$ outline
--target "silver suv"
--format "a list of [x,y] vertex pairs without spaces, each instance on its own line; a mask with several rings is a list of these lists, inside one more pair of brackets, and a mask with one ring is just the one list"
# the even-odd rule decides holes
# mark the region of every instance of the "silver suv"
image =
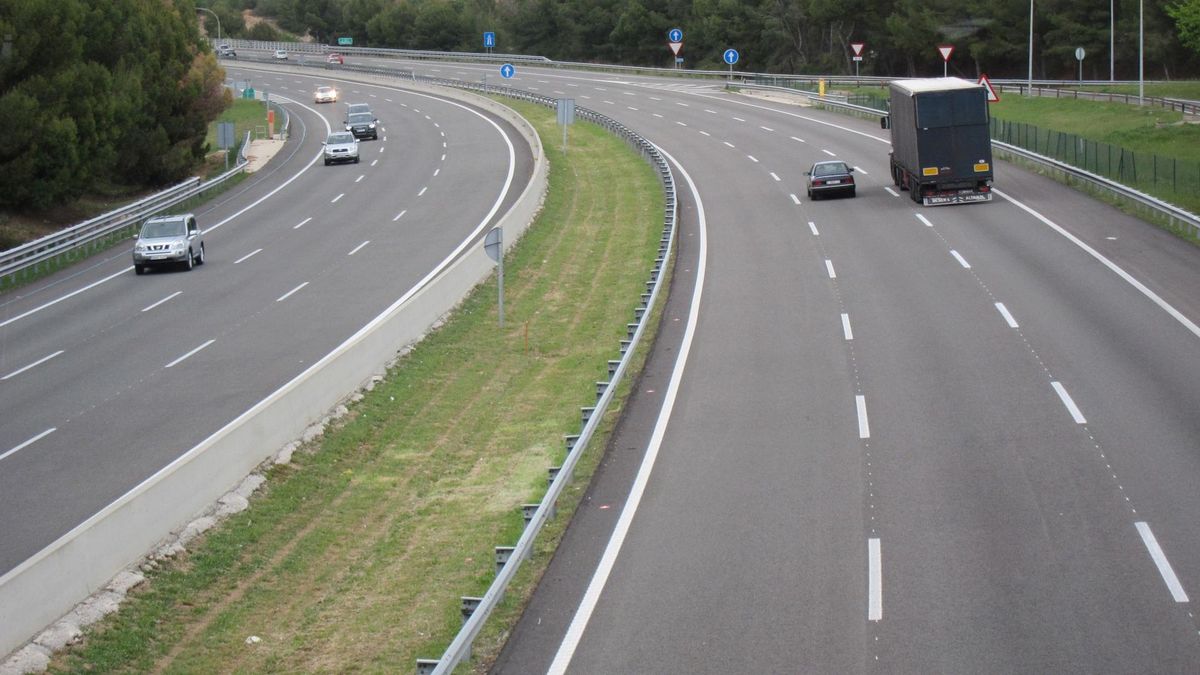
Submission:
[[351,132],[334,132],[329,134],[323,145],[324,164],[327,166],[335,162],[352,162],[357,164],[359,160],[358,140]]
[[171,265],[182,263],[188,270],[205,262],[205,248],[202,232],[199,228],[194,214],[158,216],[149,219],[142,225],[132,255],[136,274],[143,274],[150,266]]

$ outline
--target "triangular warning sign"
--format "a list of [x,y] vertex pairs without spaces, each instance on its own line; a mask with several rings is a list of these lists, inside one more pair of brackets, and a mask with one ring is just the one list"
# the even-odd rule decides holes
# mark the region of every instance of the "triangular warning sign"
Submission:
[[989,103],[994,102],[999,102],[1000,98],[987,76],[985,74],[981,74],[980,78],[978,83],[986,88],[987,92],[987,100]]
[[941,45],[937,48],[945,63],[949,61],[954,50],[954,45]]
[[683,42],[667,42],[674,55],[678,56],[682,46]]
[[854,43],[849,43],[853,51],[855,56],[861,56],[863,50],[865,46],[865,43],[858,42]]

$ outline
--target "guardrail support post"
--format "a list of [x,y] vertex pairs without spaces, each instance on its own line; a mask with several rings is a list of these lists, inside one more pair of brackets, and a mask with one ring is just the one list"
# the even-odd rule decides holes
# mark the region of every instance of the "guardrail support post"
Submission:
[[595,407],[581,407],[581,425],[585,427],[595,410]]
[[532,504],[522,504],[521,508],[524,521],[524,526],[527,528],[532,521],[539,504],[536,503]]
[[460,609],[463,623],[465,624],[480,604],[482,600],[482,597],[462,596]]
[[639,326],[639,323],[627,323],[627,338],[632,339],[636,332]]
[[574,449],[577,442],[579,438],[579,434],[574,434],[570,435],[565,435],[564,438],[566,450],[569,455]]
[[502,570],[504,566],[510,559],[515,548],[511,546],[495,546],[495,553],[496,573],[499,574]]
[[610,383],[602,381],[596,381],[596,396],[597,402],[603,397],[604,393]]
[[432,675],[436,668],[440,663],[440,661],[436,659],[416,659],[416,675]]
[[[613,378],[621,362],[620,360],[608,360],[608,373],[610,380]],[[570,448],[567,449],[570,451]]]
[[631,340],[620,340],[620,352],[622,355],[626,353],[628,349],[631,344]]
[[553,483],[556,478],[561,467],[550,467],[548,470],[547,484],[548,486]]

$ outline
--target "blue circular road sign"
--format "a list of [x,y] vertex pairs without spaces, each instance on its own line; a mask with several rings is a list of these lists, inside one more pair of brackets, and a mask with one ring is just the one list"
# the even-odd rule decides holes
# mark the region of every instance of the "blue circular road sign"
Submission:
[[511,64],[505,63],[500,68],[500,72],[503,78],[507,79],[512,78],[515,74],[515,67]]
[[726,50],[723,55],[723,59],[727,64],[732,65],[737,63],[740,57],[739,52],[735,49],[730,48]]
[[677,28],[673,28],[668,31],[668,36],[669,42],[682,42],[683,38],[683,33],[681,29]]

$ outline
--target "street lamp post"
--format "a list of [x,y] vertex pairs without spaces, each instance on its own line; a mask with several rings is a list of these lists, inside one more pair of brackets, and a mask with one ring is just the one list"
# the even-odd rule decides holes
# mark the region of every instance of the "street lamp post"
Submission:
[[200,7],[194,8],[198,11],[204,11],[208,12],[213,15],[216,20],[217,24],[217,44],[221,44],[221,29],[219,17],[214,11],[208,8]]
[[1033,32],[1034,10],[1034,0],[1030,0],[1029,36],[1028,41],[1028,86],[1027,95],[1033,97],[1032,89],[1033,61]]
[[1144,8],[1144,0],[1139,0],[1139,105],[1144,105]]

